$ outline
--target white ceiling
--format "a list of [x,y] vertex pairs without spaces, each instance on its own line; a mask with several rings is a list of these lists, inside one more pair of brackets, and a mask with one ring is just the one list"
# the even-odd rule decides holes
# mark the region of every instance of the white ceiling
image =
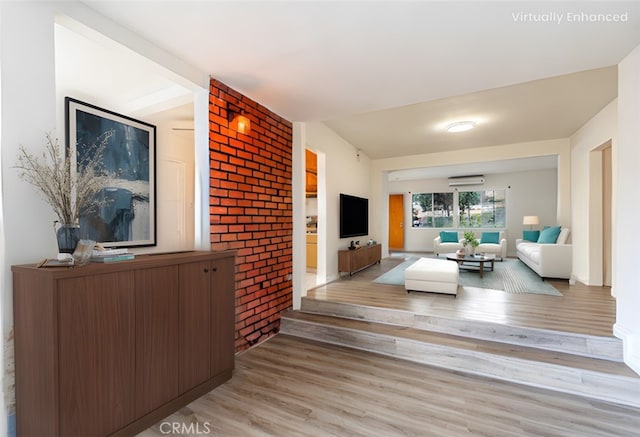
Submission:
[[[585,123],[617,96],[617,68],[614,66],[545,79],[417,104],[330,120],[326,124],[356,147],[365,150],[368,156],[375,159],[397,156],[400,149],[404,155],[413,155],[471,148],[569,137]],[[461,120],[473,120],[478,126],[470,132],[450,133],[445,129],[448,124]]]
[[[88,1],[87,6],[292,121],[322,121],[370,157],[375,158],[567,137],[617,96],[616,64],[640,43],[640,2],[501,2],[285,1],[232,2],[228,1]],[[627,13],[625,22],[567,22],[572,13]],[[479,125],[474,131],[456,135],[442,133],[445,122],[474,117]],[[112,98],[125,97],[131,102],[143,102],[149,96],[115,92],[119,79],[116,74],[99,90]],[[150,75],[144,75],[139,89],[157,98],[173,86],[154,88]],[[523,21],[540,13],[556,13],[562,22]],[[132,64],[116,57],[113,61],[127,71]],[[88,61],[84,65],[105,66]]]
[[475,175],[484,175],[511,172],[518,172],[548,169],[556,169],[558,165],[558,160],[557,156],[546,155],[538,157],[515,159],[510,159],[499,161],[490,161],[468,164],[461,164],[445,166],[437,166],[425,168],[418,168],[392,171],[387,174],[387,179],[391,182],[412,180],[437,179]]

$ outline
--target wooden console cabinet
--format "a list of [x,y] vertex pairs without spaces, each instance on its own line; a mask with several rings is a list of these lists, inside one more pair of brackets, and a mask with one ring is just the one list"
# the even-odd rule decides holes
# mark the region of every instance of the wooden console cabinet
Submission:
[[192,252],[136,256],[134,260],[69,268],[37,268],[33,266],[12,266],[14,299],[17,432],[19,436],[80,436],[135,435],[231,378],[234,362],[235,298],[235,252]]
[[339,250],[338,268],[339,272],[348,272],[350,276],[354,273],[381,261],[381,244],[375,244],[371,245],[362,246],[358,249],[352,250]]

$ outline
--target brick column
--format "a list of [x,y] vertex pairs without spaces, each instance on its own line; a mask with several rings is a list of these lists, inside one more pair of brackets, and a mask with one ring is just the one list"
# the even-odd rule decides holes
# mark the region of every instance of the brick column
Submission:
[[[236,351],[243,350],[277,333],[279,329],[281,311],[292,306],[292,234],[293,228],[292,205],[292,123],[218,81],[211,78],[209,111],[210,129],[210,233],[212,250],[237,249],[236,284]],[[251,122],[251,131],[245,135],[229,129],[227,109],[242,110]]]

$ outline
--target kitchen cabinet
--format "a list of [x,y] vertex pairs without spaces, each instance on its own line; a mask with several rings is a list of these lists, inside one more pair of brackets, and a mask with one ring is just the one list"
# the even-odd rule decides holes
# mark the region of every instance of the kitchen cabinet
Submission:
[[317,240],[317,234],[306,234],[306,252],[307,268],[317,269],[317,253],[318,249]]
[[37,268],[33,266],[13,266],[15,339],[17,433],[22,436],[50,436],[135,435],[231,378],[234,362],[235,252],[192,252],[137,256],[134,260],[69,268]]
[[306,155],[305,153],[305,188],[307,197],[312,197],[317,195],[318,186],[317,177],[318,172],[317,163],[317,155],[313,152],[305,148]]

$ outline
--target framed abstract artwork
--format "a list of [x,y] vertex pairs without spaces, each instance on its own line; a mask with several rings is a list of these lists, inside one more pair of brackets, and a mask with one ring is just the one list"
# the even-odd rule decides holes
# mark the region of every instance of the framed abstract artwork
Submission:
[[100,138],[106,138],[100,151],[101,155],[99,171],[107,176],[109,183],[98,191],[98,207],[82,215],[80,219],[80,227],[81,237],[101,243],[106,247],[156,246],[156,199],[155,166],[156,130],[154,125],[83,102],[66,96],[65,101],[67,153],[75,158],[76,167],[90,158],[87,154],[96,153],[95,143]]

